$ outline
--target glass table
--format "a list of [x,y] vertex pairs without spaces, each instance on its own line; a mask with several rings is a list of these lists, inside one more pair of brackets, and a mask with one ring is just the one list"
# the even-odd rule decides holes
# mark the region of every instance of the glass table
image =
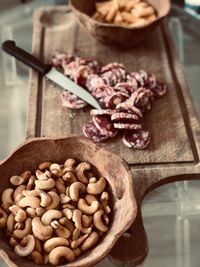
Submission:
[[[192,181],[190,182],[178,182],[160,187],[148,194],[144,200],[142,208],[142,212],[149,242],[150,249],[147,258],[140,266],[147,267],[173,266],[174,267],[200,267],[199,250],[200,238],[198,226],[200,222],[200,181]],[[24,66],[0,51],[0,127],[0,159],[2,159],[18,145],[24,141],[25,137],[25,126],[27,113],[28,97],[28,70]],[[200,37],[200,21],[176,6],[173,6],[169,19],[169,26],[181,61],[184,66],[190,89],[198,115],[200,115],[200,95],[199,91],[200,77],[200,47],[199,43]],[[31,52],[32,30],[32,15],[35,9],[44,4],[52,5],[57,1],[37,1],[17,6],[3,12],[0,11],[0,43],[7,39],[15,39],[19,46],[20,46]],[[96,266],[101,267],[105,266],[109,267],[120,266],[135,266],[130,262],[124,262],[108,256]],[[3,267],[7,265],[0,260],[0,266]]]

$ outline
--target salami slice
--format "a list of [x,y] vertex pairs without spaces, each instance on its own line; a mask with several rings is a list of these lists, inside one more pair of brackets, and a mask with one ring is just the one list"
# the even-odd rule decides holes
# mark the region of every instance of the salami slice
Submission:
[[117,130],[113,127],[113,124],[110,119],[109,116],[103,115],[96,115],[98,116],[93,116],[93,121],[96,127],[98,128],[102,135],[108,136],[109,137],[113,137],[117,134]]
[[88,76],[87,79],[86,86],[89,91],[92,92],[95,88],[100,87],[105,85],[105,83],[103,79],[99,76],[96,74],[92,74]]
[[50,64],[57,68],[58,67],[62,67],[62,64],[68,64],[73,61],[75,60],[75,56],[68,54],[68,55],[64,53],[56,53],[52,58]]
[[110,63],[106,65],[101,68],[101,73],[102,73],[115,69],[125,69],[124,65],[119,63],[113,62],[115,63]]
[[131,95],[137,88],[136,86],[136,88],[132,85],[129,83],[125,82],[121,83],[123,82],[119,83],[115,86],[115,90],[117,90],[123,93],[125,93],[129,95]]
[[137,130],[142,129],[142,125],[141,124],[131,123],[114,123],[113,126],[114,124],[114,128],[119,129],[133,130]]
[[130,84],[135,90],[139,88],[140,87],[140,83],[138,81],[135,77],[136,76],[132,76],[129,72],[126,76],[126,83]]
[[155,97],[155,98],[159,98],[166,94],[167,88],[165,84],[158,82],[157,81],[155,87],[151,88],[152,91]]
[[121,103],[116,106],[116,110],[122,112],[126,112],[138,115],[141,119],[143,116],[143,115],[141,111],[139,110],[141,109],[139,109],[133,105],[133,101],[130,99],[126,100],[126,101]]
[[87,123],[87,124],[83,126],[83,131],[84,135],[95,142],[100,142],[104,140],[108,139],[108,136],[103,135],[95,125],[93,121],[92,120]]
[[63,106],[73,109],[79,109],[84,107],[88,104],[86,102],[79,98],[75,95],[72,93],[68,91],[63,91],[62,96],[61,94],[62,104]]
[[110,115],[110,116],[116,111],[109,109],[99,109],[101,110],[96,109],[92,109],[90,112],[91,117],[92,116],[101,115]]
[[134,131],[126,131],[122,139],[123,143],[128,147],[130,148],[134,148],[139,150],[144,149],[149,145],[150,141],[150,136],[148,131],[142,130],[138,130]]
[[87,66],[81,65],[83,66],[79,66],[76,70],[74,74],[74,81],[78,84],[84,87],[86,86],[86,83],[87,79],[91,72],[91,69]]
[[104,84],[104,85],[97,87],[94,89],[93,88],[92,95],[101,103],[102,107],[106,107],[107,102],[108,104],[108,99],[113,95],[115,91],[113,87],[108,86]]
[[130,97],[129,96],[129,95],[125,93],[119,92],[115,92],[117,93],[112,94],[108,100],[106,104],[106,107],[110,109],[115,109],[115,108],[119,103],[123,102]]
[[116,122],[126,123],[127,121],[127,123],[138,121],[140,119],[138,115],[134,114],[132,114],[121,112],[117,112],[111,115],[111,121]]
[[149,89],[147,89],[142,87],[138,89],[131,95],[132,102],[133,100],[133,105],[138,108],[143,112],[141,113],[145,113],[151,109],[151,105],[154,98],[152,91]]

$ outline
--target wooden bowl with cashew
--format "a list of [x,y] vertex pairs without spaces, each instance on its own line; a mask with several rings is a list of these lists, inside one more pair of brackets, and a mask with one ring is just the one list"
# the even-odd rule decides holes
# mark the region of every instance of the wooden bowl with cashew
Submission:
[[[72,158],[77,160],[77,162],[87,162],[95,167],[98,177],[105,177],[108,185],[108,191],[111,199],[110,204],[111,209],[109,229],[99,240],[95,247],[85,252],[78,257],[73,262],[65,264],[59,266],[81,267],[92,266],[105,257],[112,248],[120,236],[132,225],[137,213],[137,208],[132,180],[132,174],[126,162],[118,156],[108,151],[84,137],[74,136],[69,136],[65,138],[38,138],[27,141],[16,150],[0,164],[0,197],[5,189],[11,187],[10,182],[10,177],[28,170],[34,173],[41,162],[48,161],[54,162],[59,164],[63,164],[67,158]],[[15,254],[14,250],[10,247],[8,235],[6,237],[6,231],[0,230],[0,255],[9,266],[19,266],[28,267],[35,266],[35,263],[26,258],[22,258]],[[31,244],[33,236],[29,233],[27,242]],[[32,219],[37,227],[37,217]],[[4,216],[0,211],[0,222]],[[41,185],[44,182],[41,176]],[[51,266],[50,264],[44,265],[40,266]],[[48,221],[49,217],[43,218]],[[47,244],[51,246],[55,244]],[[24,201],[20,199],[19,202]]]
[[[103,22],[93,19],[96,9],[95,7],[96,3],[101,3],[104,1],[98,0],[70,0],[70,5],[76,16],[83,27],[85,31],[100,41],[107,44],[123,47],[127,47],[132,46],[139,43],[148,37],[149,35],[159,24],[168,14],[170,10],[171,2],[170,0],[150,0],[146,1],[155,9],[156,14],[156,18],[148,24],[144,25],[120,25],[112,24],[107,22]],[[129,14],[124,14],[126,15],[130,17]],[[111,0],[114,2],[116,0]]]

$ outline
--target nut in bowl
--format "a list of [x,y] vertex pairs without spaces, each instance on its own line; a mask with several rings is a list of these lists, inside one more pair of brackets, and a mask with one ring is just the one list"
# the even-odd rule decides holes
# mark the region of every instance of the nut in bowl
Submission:
[[[28,141],[1,163],[0,168],[0,193],[1,197],[0,218],[0,255],[9,266],[35,266],[35,262],[45,266],[45,260],[51,264],[65,266],[92,266],[106,256],[122,233],[126,231],[132,224],[137,214],[137,207],[133,191],[132,176],[130,169],[123,159],[97,145],[83,137],[70,136],[65,138],[55,139],[39,138]],[[63,255],[67,256],[65,261],[60,261]],[[87,175],[88,181],[84,179]],[[64,168],[67,172],[63,172]]]
[[[104,1],[99,1],[93,0],[89,1],[85,0],[70,0],[70,4],[72,9],[80,22],[86,31],[98,40],[105,43],[117,46],[131,46],[141,42],[152,32],[161,21],[161,20],[167,16],[170,10],[171,3],[170,0],[163,1],[161,0],[156,0],[142,1],[139,3],[142,7],[145,6],[145,13],[144,10],[138,9],[141,11],[135,10],[133,5],[128,4],[132,9],[126,8],[124,6],[120,7],[120,3],[125,2],[135,3],[141,1],[132,0],[117,0],[106,1],[107,5],[117,3],[118,7],[114,9],[113,13],[106,13],[99,19],[98,12],[98,7],[101,9]],[[148,15],[149,20],[145,21],[146,16],[142,17],[142,13]],[[109,10],[114,6],[112,5]],[[147,7],[144,5],[148,5]]]

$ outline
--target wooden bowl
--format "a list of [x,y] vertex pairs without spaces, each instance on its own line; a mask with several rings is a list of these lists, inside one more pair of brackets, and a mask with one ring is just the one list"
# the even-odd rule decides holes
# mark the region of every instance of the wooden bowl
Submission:
[[[4,190],[11,186],[9,179],[12,175],[19,174],[26,170],[30,170],[33,171],[37,169],[38,164],[44,161],[49,161],[63,163],[68,157],[77,159],[79,161],[85,161],[89,162],[96,167],[98,174],[104,176],[109,184],[112,202],[111,207],[112,207],[111,222],[110,229],[94,248],[85,253],[72,263],[66,264],[61,266],[81,267],[92,266],[106,256],[118,239],[132,224],[137,214],[137,207],[133,191],[132,174],[126,162],[118,156],[102,148],[86,138],[85,137],[69,136],[70,137],[55,139],[51,138],[38,138],[26,142],[1,163],[0,168],[0,196]],[[21,258],[15,254],[9,243],[4,231],[0,231],[0,255],[9,266],[35,267],[35,263],[31,262],[25,258]],[[42,265],[45,266],[52,266],[50,265]]]
[[136,44],[144,40],[156,27],[161,21],[165,17],[166,17],[170,10],[171,5],[170,0],[149,0],[148,2],[154,7],[157,12],[157,19],[153,22],[145,26],[140,26],[136,27],[130,26],[117,26],[113,24],[103,23],[97,21],[91,18],[95,11],[95,3],[100,1],[93,0],[87,1],[89,0],[70,0],[70,5],[75,14],[86,31],[93,36],[98,40],[108,44],[119,46],[131,46]]

